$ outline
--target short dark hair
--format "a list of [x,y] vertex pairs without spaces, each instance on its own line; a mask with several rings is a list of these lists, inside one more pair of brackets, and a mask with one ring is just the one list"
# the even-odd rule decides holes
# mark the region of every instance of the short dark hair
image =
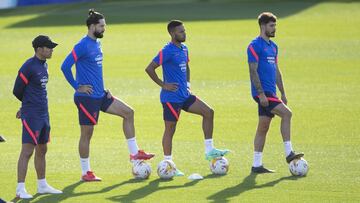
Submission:
[[183,22],[179,20],[172,20],[168,23],[167,28],[167,29],[169,33],[173,31],[175,28],[176,27],[184,24],[183,23]]
[[100,20],[105,18],[104,15],[98,12],[97,12],[92,8],[93,9],[89,9],[88,17],[86,21],[86,24],[89,28],[90,26],[90,25],[94,24],[98,24]]
[[273,13],[269,12],[265,12],[261,13],[258,17],[258,21],[259,25],[268,24],[266,23],[272,22],[276,22],[277,18]]

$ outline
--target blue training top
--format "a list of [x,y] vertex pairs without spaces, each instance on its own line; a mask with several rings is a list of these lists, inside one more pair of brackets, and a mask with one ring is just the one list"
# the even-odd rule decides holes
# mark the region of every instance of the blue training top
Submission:
[[[95,98],[99,98],[104,96],[104,86],[102,68],[103,54],[101,48],[101,42],[97,39],[95,40],[86,35],[85,37],[81,39],[79,43],[76,44],[71,53],[67,56],[62,65],[61,69],[65,77],[70,84],[75,90],[75,96],[87,96]],[[76,91],[79,87],[79,85],[91,85],[93,89],[93,94],[89,95],[85,93],[81,93]],[[74,78],[71,69],[74,63],[76,64],[76,81]]]
[[162,65],[163,73],[163,79],[164,83],[178,83],[178,88],[175,92],[162,89],[160,94],[160,98],[161,102],[169,102],[180,103],[185,101],[190,95],[190,94],[187,88],[187,65],[189,61],[188,50],[185,44],[181,44],[181,47],[179,47],[174,44],[170,42],[165,45],[163,49],[159,51],[158,55],[152,60],[159,65]]
[[35,56],[26,61],[22,66],[18,72],[18,76],[16,78],[13,90],[13,94],[22,102],[21,112],[22,116],[29,116],[39,118],[43,118],[48,116],[48,106],[47,91],[46,86],[48,82],[49,75],[48,74],[48,68],[47,64],[45,60],[41,60]]
[[[277,62],[278,48],[276,44],[271,40],[268,42],[259,36],[252,41],[248,47],[247,52],[248,58],[248,62],[254,62],[258,63],[258,68],[257,70],[262,87],[265,92],[269,92],[276,95],[276,78]],[[258,94],[252,82],[251,83],[251,91],[253,97],[258,96]]]

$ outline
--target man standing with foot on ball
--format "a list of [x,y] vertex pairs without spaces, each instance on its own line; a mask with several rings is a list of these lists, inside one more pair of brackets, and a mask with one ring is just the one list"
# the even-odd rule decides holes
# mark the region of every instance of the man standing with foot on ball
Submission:
[[[179,119],[181,110],[183,110],[189,113],[203,116],[202,125],[205,141],[204,139],[205,151],[205,159],[210,160],[226,155],[229,151],[228,149],[221,150],[214,147],[213,140],[213,133],[214,111],[206,102],[190,93],[190,74],[188,50],[185,44],[186,36],[185,28],[182,22],[178,20],[171,20],[166,27],[171,37],[171,41],[164,46],[147,67],[146,71],[149,76],[155,83],[161,87],[160,99],[163,107],[163,116],[165,128],[162,141],[164,156],[164,160],[172,160],[172,142],[175,132],[177,123]],[[162,65],[163,75],[163,81],[159,78],[155,70],[155,69]],[[178,169],[175,175],[180,176],[185,175]]]
[[[281,118],[281,132],[284,144],[286,160],[288,164],[294,159],[304,156],[304,153],[294,153],[290,139],[290,125],[292,113],[287,104],[287,100],[280,70],[278,66],[278,46],[269,38],[275,37],[276,25],[276,16],[268,12],[259,14],[258,21],[260,28],[260,36],[256,37],[249,45],[247,51],[250,74],[252,98],[258,103],[258,108],[259,120],[254,141],[254,161],[251,171],[254,173],[272,173],[273,171],[264,167],[262,163],[262,154],[265,143],[266,137],[272,118],[276,115]],[[281,93],[281,101],[276,95],[276,85]]]
[[[78,109],[79,121],[81,133],[79,143],[79,147],[80,161],[82,172],[81,180],[86,181],[99,181],[102,179],[97,177],[91,169],[89,157],[90,153],[90,141],[93,134],[94,126],[97,124],[100,110],[106,113],[118,116],[123,118],[123,129],[127,142],[131,161],[151,159],[155,155],[139,150],[135,137],[134,116],[134,112],[132,108],[124,102],[112,95],[109,90],[104,89],[102,65],[103,59],[103,53],[101,47],[100,38],[102,38],[105,31],[105,17],[100,13],[90,9],[86,23],[88,30],[87,35],[80,40],[74,47],[63,63],[61,68],[66,79],[75,90],[74,101]],[[74,79],[71,69],[74,64],[76,65],[76,79]]]

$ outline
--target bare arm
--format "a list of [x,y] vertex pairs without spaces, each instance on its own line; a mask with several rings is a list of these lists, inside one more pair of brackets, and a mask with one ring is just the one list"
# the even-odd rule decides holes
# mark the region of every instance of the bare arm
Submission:
[[190,82],[190,68],[188,62],[187,65],[187,82]]
[[163,81],[161,80],[160,79],[155,71],[156,68],[160,66],[153,61],[147,66],[147,68],[145,70],[146,72],[150,77],[153,81],[161,87],[163,86]]
[[282,75],[280,70],[278,66],[277,65],[276,78],[276,83],[278,88],[282,95],[285,95],[284,85],[283,84]]
[[254,86],[257,92],[259,97],[260,103],[263,106],[268,106],[268,101],[264,93],[264,91],[261,84],[257,70],[258,68],[258,63],[254,62],[253,62],[249,63],[250,78],[252,83]]
[[147,68],[145,70],[146,72],[153,81],[161,87],[166,90],[172,91],[176,91],[178,85],[174,83],[164,83],[158,76],[155,70],[159,65],[153,61],[147,66]]
[[276,76],[276,83],[278,88],[281,93],[281,98],[284,103],[287,104],[287,99],[285,94],[284,83],[283,85],[282,75],[280,70],[278,66],[277,65]]
[[258,67],[258,63],[252,62],[254,63],[249,63],[249,65],[250,77],[251,81],[255,87],[256,90],[258,94],[260,94],[264,93],[259,77],[257,71]]

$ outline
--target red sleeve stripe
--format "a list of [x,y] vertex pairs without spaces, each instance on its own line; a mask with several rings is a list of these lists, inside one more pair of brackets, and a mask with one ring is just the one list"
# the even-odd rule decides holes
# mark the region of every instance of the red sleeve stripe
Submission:
[[27,120],[23,120],[23,124],[25,128],[30,135],[36,145],[38,144],[37,141],[35,134],[34,134],[28,125],[26,121]]
[[19,75],[20,77],[26,85],[28,84],[28,80],[24,74],[20,72]]
[[168,102],[166,102],[166,104],[169,108],[172,113],[176,119],[177,120],[179,120],[179,117],[177,113],[170,103]]
[[257,54],[251,44],[249,47],[249,48],[253,56],[255,57],[256,61],[259,61],[259,58]]
[[78,58],[74,49],[72,51],[73,58],[74,56],[74,61],[77,62]]
[[95,118],[91,116],[91,115],[81,103],[79,105],[80,108],[86,116],[87,117],[88,117],[91,122],[92,122],[95,126],[97,122],[96,122]]
[[159,53],[159,65],[162,65],[163,61],[163,56],[162,49]]

